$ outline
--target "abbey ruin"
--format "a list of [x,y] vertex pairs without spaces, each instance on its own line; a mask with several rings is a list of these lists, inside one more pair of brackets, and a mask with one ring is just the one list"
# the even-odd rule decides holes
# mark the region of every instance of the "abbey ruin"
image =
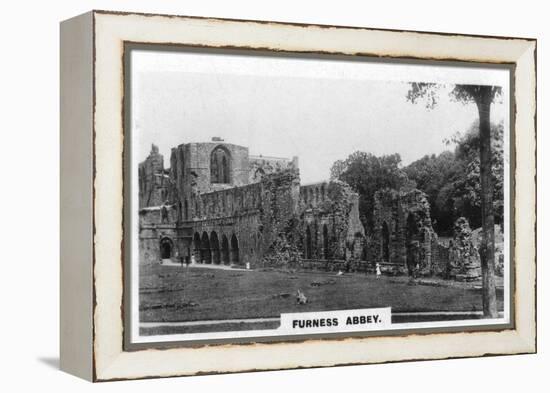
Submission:
[[368,271],[380,263],[384,271],[398,274],[413,270],[420,274],[447,274],[449,261],[449,250],[439,244],[431,222],[429,205],[424,194],[418,190],[381,190],[376,193],[374,214],[375,224],[374,234],[367,234],[360,220],[358,195],[343,181],[330,181],[301,185],[298,158],[283,158],[250,155],[247,147],[227,143],[219,138],[212,138],[211,142],[182,144],[172,149],[168,169],[157,147],[153,145],[150,154],[139,166],[139,238],[140,264],[163,262],[214,264],[258,268],[285,265],[308,269]]

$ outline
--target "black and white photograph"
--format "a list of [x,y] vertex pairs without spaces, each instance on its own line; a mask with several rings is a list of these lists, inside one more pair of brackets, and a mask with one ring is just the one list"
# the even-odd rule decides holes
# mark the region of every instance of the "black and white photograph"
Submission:
[[129,138],[130,207],[131,335],[134,343],[300,335],[426,329],[506,328],[511,321],[510,194],[510,67],[446,63],[389,61],[358,58],[264,53],[260,51],[209,50],[137,45],[126,50],[127,98],[127,134]]
[[345,0],[335,2],[222,0],[90,0],[47,2],[23,0],[6,3],[0,16],[3,40],[2,77],[2,286],[2,373],[0,392],[25,391],[147,393],[154,391],[268,393],[361,391],[443,393],[547,392],[550,355],[548,304],[549,209],[543,198],[550,189],[549,127],[545,127],[550,91],[550,27],[543,3],[530,0],[507,4],[495,0],[454,2],[393,0],[375,3]]

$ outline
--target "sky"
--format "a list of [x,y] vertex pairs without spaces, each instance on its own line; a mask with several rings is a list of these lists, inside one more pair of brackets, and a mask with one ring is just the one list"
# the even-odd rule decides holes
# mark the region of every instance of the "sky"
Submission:
[[[132,50],[132,88],[131,92],[133,156],[139,161],[145,160],[153,143],[158,145],[168,167],[171,148],[182,143],[210,141],[212,137],[222,137],[226,142],[247,146],[251,155],[286,157],[299,156],[302,185],[328,179],[332,164],[358,150],[370,152],[376,155],[399,153],[404,166],[427,154],[437,154],[450,148],[443,141],[456,133],[466,131],[477,118],[477,110],[474,104],[463,104],[452,101],[448,95],[454,83],[489,84],[503,87],[503,99],[491,107],[493,122],[504,121],[505,130],[509,128],[508,71],[501,69],[357,61],[327,60],[286,57],[228,55],[194,52]],[[423,103],[413,104],[406,100],[410,81],[442,83],[437,107],[429,111]]]

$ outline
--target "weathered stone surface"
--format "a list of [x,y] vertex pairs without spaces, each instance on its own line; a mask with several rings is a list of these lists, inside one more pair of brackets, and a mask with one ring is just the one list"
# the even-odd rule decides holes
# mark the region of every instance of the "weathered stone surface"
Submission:
[[376,262],[383,263],[382,270],[397,274],[405,271],[411,275],[429,275],[435,273],[436,265],[432,261],[433,248],[437,243],[437,236],[432,227],[429,204],[425,194],[419,190],[415,189],[403,190],[384,189],[378,191],[375,195],[374,220],[375,225],[373,237],[369,246],[372,253],[372,259]]
[[305,259],[341,260],[359,261],[363,256],[365,233],[359,218],[358,196],[343,182],[323,182],[315,185],[301,186],[297,158],[249,157],[247,148],[216,140],[215,142],[182,144],[172,150],[169,171],[163,167],[163,158],[155,147],[149,156],[140,166],[140,260],[144,263],[155,262],[169,254],[171,259],[192,260],[201,263],[249,265],[253,268],[267,266],[297,267]]
[[480,256],[472,238],[472,233],[467,218],[461,217],[455,221],[453,233],[453,238],[449,245],[449,257],[448,276],[461,281],[470,281],[479,279],[481,276],[481,269]]

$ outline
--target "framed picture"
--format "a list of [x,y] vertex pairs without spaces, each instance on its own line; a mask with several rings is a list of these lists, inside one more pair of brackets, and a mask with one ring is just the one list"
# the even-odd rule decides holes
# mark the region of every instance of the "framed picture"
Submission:
[[536,40],[522,38],[490,37],[267,22],[94,11],[61,23],[61,368],[93,381],[281,369],[536,352],[535,282],[536,162]]

